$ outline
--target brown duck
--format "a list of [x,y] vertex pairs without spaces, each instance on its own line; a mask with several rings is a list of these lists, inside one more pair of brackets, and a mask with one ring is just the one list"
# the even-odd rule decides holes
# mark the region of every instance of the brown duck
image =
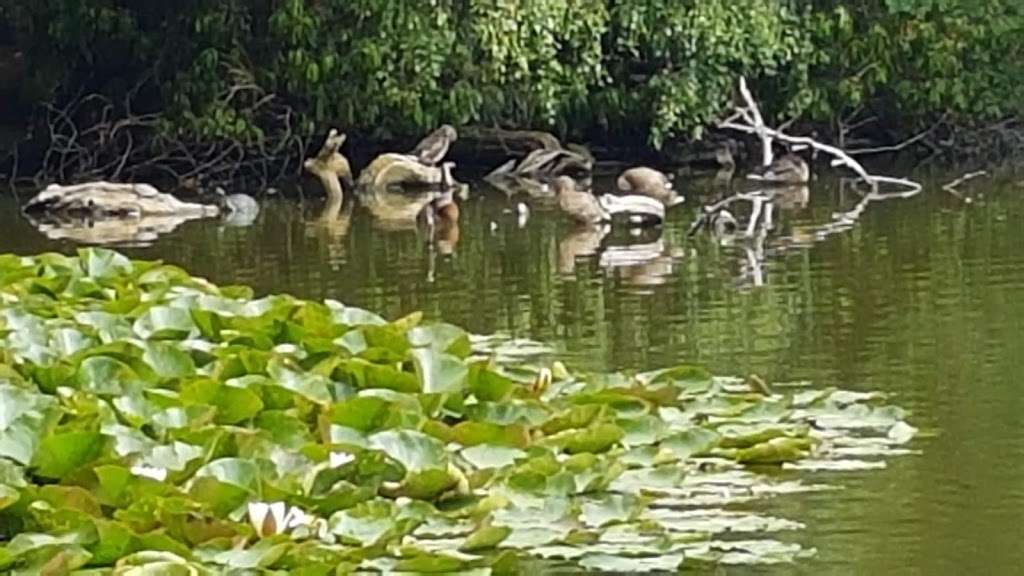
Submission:
[[628,169],[617,178],[617,186],[620,191],[632,194],[644,195],[660,201],[667,206],[673,206],[684,202],[684,198],[673,189],[673,183],[667,175],[655,169],[641,166]]
[[599,203],[597,198],[588,191],[581,191],[577,189],[575,181],[566,176],[560,176],[554,182],[554,186],[558,199],[560,209],[578,222],[585,224],[596,224],[611,220],[611,214]]
[[777,158],[761,171],[750,175],[750,179],[782,184],[804,184],[810,181],[810,169],[808,164],[803,158],[791,152]]
[[665,207],[661,202],[645,196],[635,195],[618,196],[606,194],[598,198],[588,191],[579,191],[573,178],[562,176],[555,180],[554,185],[561,210],[580,223],[593,224],[610,221],[613,214],[628,214],[633,222],[659,222],[665,219]]
[[422,164],[430,166],[436,166],[444,159],[452,142],[456,141],[458,137],[457,131],[451,125],[445,124],[443,125],[420,141],[410,154],[417,157]]

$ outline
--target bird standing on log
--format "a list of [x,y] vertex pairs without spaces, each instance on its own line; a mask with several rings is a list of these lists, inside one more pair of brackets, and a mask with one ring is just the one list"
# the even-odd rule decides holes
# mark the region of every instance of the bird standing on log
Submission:
[[416,157],[423,164],[429,166],[436,166],[441,162],[447,153],[451,143],[458,139],[457,131],[450,125],[444,124],[419,142],[410,154]]
[[660,201],[668,207],[682,203],[685,199],[673,189],[673,183],[667,175],[655,169],[641,166],[628,169],[617,178],[617,186],[619,190],[626,193],[643,195]]

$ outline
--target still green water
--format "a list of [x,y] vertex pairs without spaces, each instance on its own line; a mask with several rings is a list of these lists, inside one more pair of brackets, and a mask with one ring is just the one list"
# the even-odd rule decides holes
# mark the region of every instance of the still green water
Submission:
[[[814,234],[835,212],[853,209],[858,197],[831,180],[812,184],[806,205],[797,197],[775,212],[775,226],[761,247],[742,242],[722,246],[705,235],[686,237],[700,198],[715,195],[714,184],[702,184],[662,228],[636,238],[618,230],[605,239],[578,232],[544,198],[514,198],[477,184],[463,206],[458,234],[431,250],[409,221],[381,221],[361,206],[324,218],[318,201],[268,200],[252,227],[225,227],[215,220],[185,223],[149,247],[122,249],[132,257],[164,259],[219,283],[245,283],[262,292],[288,292],[304,298],[333,298],[395,317],[418,309],[481,334],[499,332],[537,339],[556,346],[575,366],[589,369],[654,368],[681,362],[698,362],[721,374],[758,374],[770,381],[811,380],[815,385],[886,391],[894,402],[914,411],[910,421],[927,433],[911,445],[922,454],[891,459],[886,470],[821,476],[820,481],[843,484],[844,490],[779,497],[759,505],[766,512],[806,523],[806,530],[773,536],[817,550],[817,556],[793,566],[722,569],[723,573],[1007,574],[1024,567],[1024,358],[1024,188],[1009,181],[976,181],[965,187],[975,200],[968,204],[931,184],[917,197],[870,203],[855,226],[831,235]],[[13,199],[0,204],[0,252],[73,251],[71,242],[48,240],[21,218]],[[519,200],[531,205],[530,218],[520,226],[515,209]]]

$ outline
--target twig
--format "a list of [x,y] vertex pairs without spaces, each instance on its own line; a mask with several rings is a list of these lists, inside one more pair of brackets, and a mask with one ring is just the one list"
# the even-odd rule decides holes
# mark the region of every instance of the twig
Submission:
[[943,190],[944,190],[958,196],[957,192],[957,188],[961,185],[971,180],[988,175],[988,172],[984,170],[978,170],[980,171],[969,172],[952,181],[947,183],[942,186]]
[[852,156],[859,155],[865,155],[898,151],[925,139],[939,126],[945,121],[945,114],[941,119],[931,126],[912,137],[893,145],[848,150],[847,153]]

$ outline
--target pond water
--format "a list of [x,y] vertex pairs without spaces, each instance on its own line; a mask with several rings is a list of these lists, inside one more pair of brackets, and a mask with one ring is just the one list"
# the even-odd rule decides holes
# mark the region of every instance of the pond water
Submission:
[[[933,184],[917,197],[870,203],[854,226],[833,234],[818,234],[835,213],[852,209],[860,197],[829,178],[811,185],[807,198],[793,197],[775,212],[775,228],[760,246],[743,241],[724,246],[705,235],[686,236],[700,199],[719,193],[711,180],[696,185],[685,205],[674,210],[664,228],[635,236],[616,230],[595,254],[586,255],[602,238],[576,231],[544,198],[510,198],[484,185],[472,185],[457,234],[431,249],[408,223],[379,220],[362,207],[321,218],[322,201],[267,200],[254,225],[235,229],[211,220],[185,223],[149,247],[123,249],[132,257],[164,259],[219,283],[245,283],[262,292],[288,292],[304,298],[333,298],[395,317],[418,309],[478,333],[502,332],[555,345],[574,365],[588,369],[655,368],[681,362],[700,363],[721,374],[758,374],[769,381],[810,380],[816,385],[888,392],[892,402],[910,409],[922,435],[912,446],[923,454],[890,459],[886,470],[829,475],[821,480],[844,485],[844,490],[777,497],[763,505],[767,512],[806,523],[807,529],[779,536],[817,550],[817,555],[798,564],[755,569],[759,573],[1013,573],[1024,564],[1024,303],[1024,188],[1011,182],[976,180],[963,188],[973,196],[970,204]],[[13,199],[0,204],[0,252],[73,251],[73,244],[48,240],[20,217]],[[521,224],[515,207],[519,200],[531,205],[529,219]]]

